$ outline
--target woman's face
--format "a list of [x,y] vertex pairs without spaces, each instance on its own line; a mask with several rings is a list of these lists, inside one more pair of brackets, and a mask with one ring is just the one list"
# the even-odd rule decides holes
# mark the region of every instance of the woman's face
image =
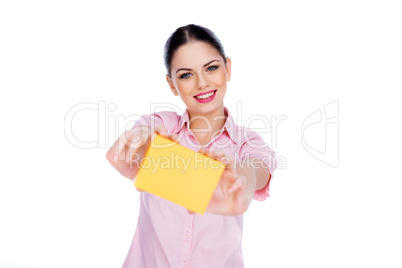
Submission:
[[224,59],[216,49],[208,43],[198,41],[188,43],[178,48],[173,56],[171,64],[171,79],[167,74],[166,78],[172,91],[175,96],[179,95],[187,107],[191,115],[212,114],[219,109],[223,110],[223,101],[227,87],[227,82],[230,81],[231,73],[231,61],[228,57],[226,65]]

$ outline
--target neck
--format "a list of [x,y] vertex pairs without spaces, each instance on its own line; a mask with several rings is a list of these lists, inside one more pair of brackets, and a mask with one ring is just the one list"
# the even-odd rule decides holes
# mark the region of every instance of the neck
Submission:
[[190,125],[189,127],[193,133],[203,136],[208,136],[212,138],[212,133],[213,136],[217,135],[224,125],[227,119],[227,115],[224,110],[223,104],[220,108],[207,114],[196,114],[189,111]]

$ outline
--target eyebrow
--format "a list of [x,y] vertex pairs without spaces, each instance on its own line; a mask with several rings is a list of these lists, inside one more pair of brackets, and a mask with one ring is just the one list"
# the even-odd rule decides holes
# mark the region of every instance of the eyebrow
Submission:
[[[190,71],[193,69],[187,68],[181,68],[177,70],[176,73],[176,74],[180,71]],[[217,61],[219,62],[219,60],[216,59],[212,60],[202,66],[205,67],[212,63],[212,62]]]

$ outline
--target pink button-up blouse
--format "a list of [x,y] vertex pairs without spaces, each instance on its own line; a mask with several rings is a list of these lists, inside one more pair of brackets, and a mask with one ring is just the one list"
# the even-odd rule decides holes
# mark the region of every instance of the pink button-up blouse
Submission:
[[[122,268],[166,268],[175,267],[210,268],[236,268],[244,267],[241,247],[243,216],[225,216],[206,213],[202,215],[196,214],[190,214],[186,208],[146,192],[141,192],[140,201],[140,209],[136,231],[130,248]],[[235,125],[233,118],[225,106],[226,121],[220,133],[213,138],[204,148],[212,151],[216,149],[223,150],[227,156],[233,156],[236,163],[253,158],[259,158],[269,167],[271,178],[276,167],[275,152],[269,148],[257,133],[249,129]],[[179,135],[180,144],[197,152],[202,147],[189,128],[190,121],[187,109],[181,117],[176,112],[168,111],[159,112],[149,115],[142,115],[132,128],[143,125],[153,128],[157,125],[162,125],[166,127],[169,133],[175,133]],[[269,182],[264,188],[254,192],[254,199],[261,201],[265,200],[269,195]]]

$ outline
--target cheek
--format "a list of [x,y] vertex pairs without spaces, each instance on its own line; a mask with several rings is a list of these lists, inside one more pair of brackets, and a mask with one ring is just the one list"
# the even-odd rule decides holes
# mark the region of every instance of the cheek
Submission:
[[193,81],[179,81],[175,84],[177,84],[177,88],[182,92],[185,94],[188,92],[194,91],[193,90],[194,86],[195,86]]
[[226,84],[227,80],[226,82],[226,73],[222,72],[221,74],[220,72],[218,79],[217,77],[217,82],[221,85],[222,85]]

